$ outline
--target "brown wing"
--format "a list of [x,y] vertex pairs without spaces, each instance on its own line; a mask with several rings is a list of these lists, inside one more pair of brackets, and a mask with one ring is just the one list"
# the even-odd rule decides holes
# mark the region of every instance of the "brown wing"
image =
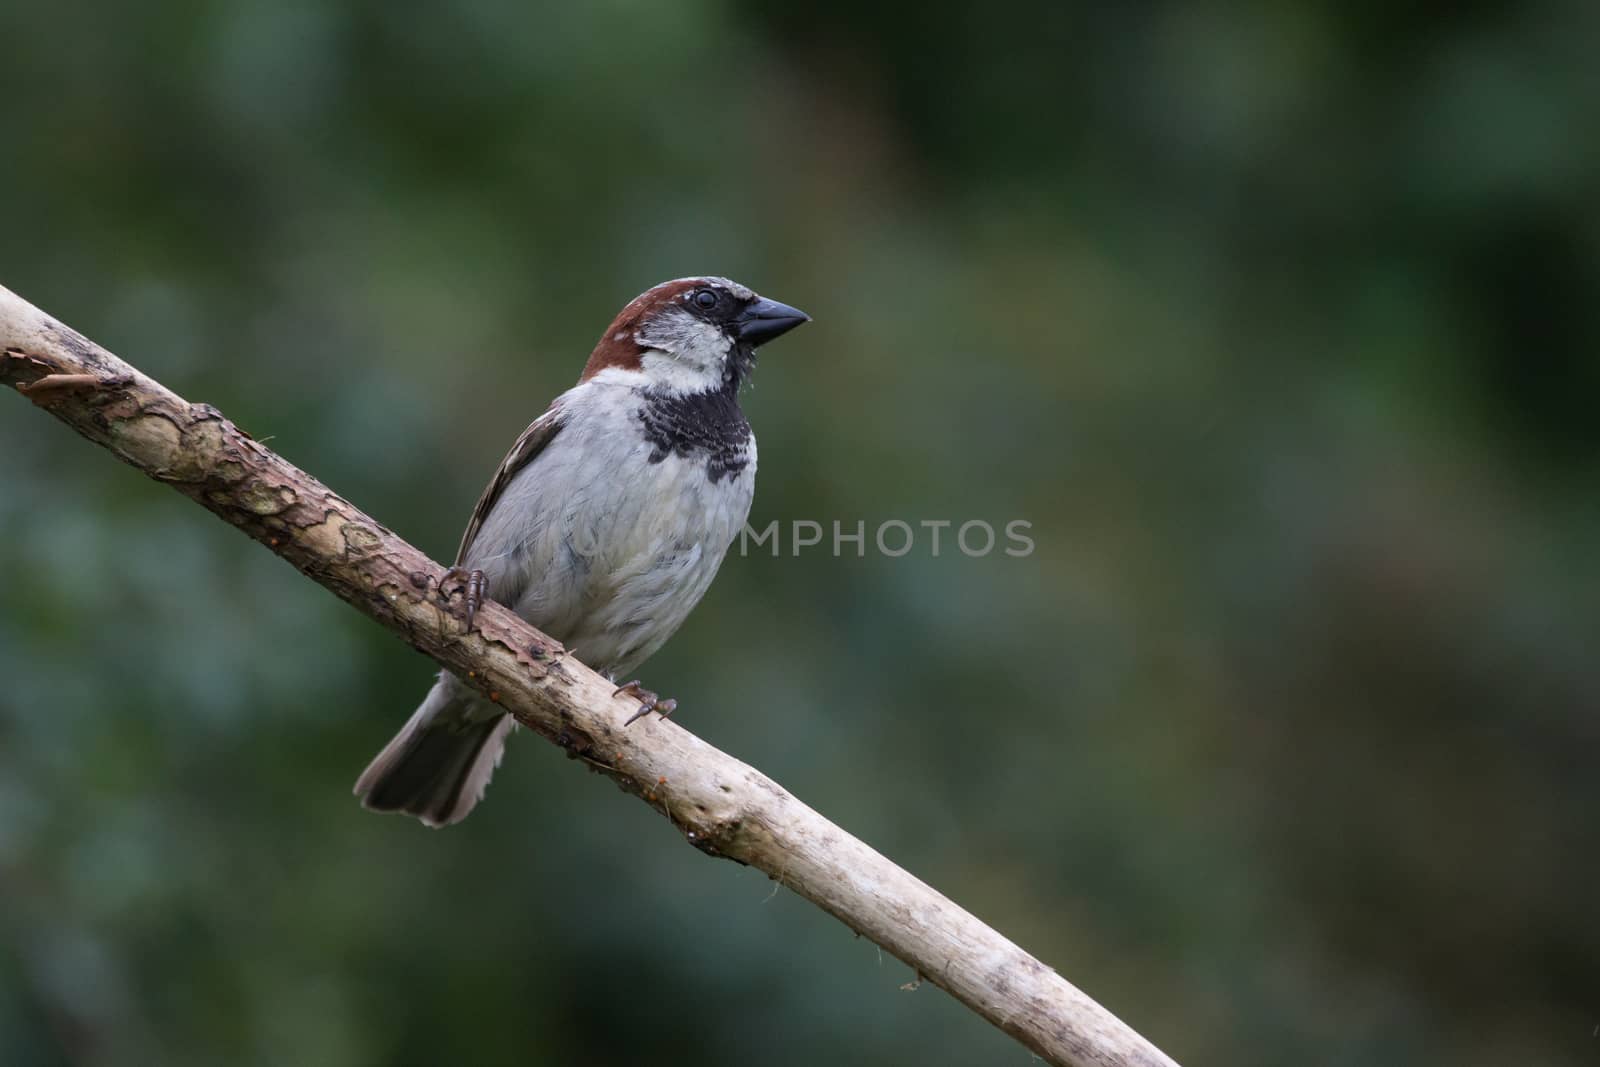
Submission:
[[552,405],[550,409],[526,428],[512,447],[478,501],[463,536],[456,559],[457,566],[462,565],[467,552],[486,518],[515,474],[530,462],[552,441],[564,422],[558,403]]

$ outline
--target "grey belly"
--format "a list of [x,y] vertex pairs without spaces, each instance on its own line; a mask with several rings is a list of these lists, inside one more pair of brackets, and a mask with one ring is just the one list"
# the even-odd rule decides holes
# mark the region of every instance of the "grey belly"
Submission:
[[743,527],[753,492],[753,471],[711,486],[703,476],[703,460],[673,456],[652,465],[644,448],[622,454],[546,454],[514,480],[488,519],[468,556],[468,565],[484,569],[492,596],[568,647],[583,663],[615,676],[639,666],[675,632],[709,587],[732,540]]

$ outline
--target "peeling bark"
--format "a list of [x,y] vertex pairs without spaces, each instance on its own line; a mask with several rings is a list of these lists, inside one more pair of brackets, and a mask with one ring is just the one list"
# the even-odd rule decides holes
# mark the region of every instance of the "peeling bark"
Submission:
[[1111,1067],[1171,1065],[1173,1061],[1047,966],[805,805],[760,772],[708,745],[672,720],[649,717],[623,730],[638,703],[566,653],[562,646],[493,602],[486,602],[466,633],[462,598],[452,584],[440,593],[446,570],[332,491],[260,444],[208,405],[189,403],[68,327],[0,287],[0,383],[6,383],[89,439],[221,517],[499,703],[519,721],[660,812],[696,849],[758,868],[905,962],[923,980],[939,986],[1052,1064]]

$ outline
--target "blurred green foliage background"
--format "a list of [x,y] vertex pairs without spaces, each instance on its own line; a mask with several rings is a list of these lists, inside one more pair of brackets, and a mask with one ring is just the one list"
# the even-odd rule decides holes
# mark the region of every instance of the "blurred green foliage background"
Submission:
[[[767,350],[745,404],[762,443],[754,521],[1031,520],[1033,555],[781,556],[732,557],[699,612],[643,675],[682,703],[679,722],[766,771],[1045,959],[1187,1064],[1590,1064],[1600,1052],[1598,880],[1600,394],[1600,7],[1583,3],[1116,5],[181,2],[117,6],[69,0],[0,10],[0,280],[192,399],[208,401],[442,561],[505,446],[575,374],[620,304],[664,277],[722,272],[811,311],[816,322]],[[229,529],[13,398],[0,416],[0,1060],[8,1064],[1018,1063],[1028,1055],[907,970],[756,872],[705,860],[643,806],[523,736],[473,818],[444,833],[360,811],[349,785],[427,689],[429,663]]]

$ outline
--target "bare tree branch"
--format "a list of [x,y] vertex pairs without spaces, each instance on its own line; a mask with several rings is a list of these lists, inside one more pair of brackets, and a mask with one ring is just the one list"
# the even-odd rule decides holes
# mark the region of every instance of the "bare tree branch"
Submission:
[[190,403],[0,286],[0,380],[137,469],[198,502],[488,695],[526,726],[606,775],[661,813],[701,852],[757,867],[888,951],[1053,1065],[1171,1065],[1173,1061],[1055,972],[962,909],[805,805],[764,774],[708,745],[672,721],[649,718],[623,730],[638,702],[613,695],[613,685],[571,657],[554,641],[497,604],[485,603],[470,633],[463,633],[460,597],[444,601],[438,588],[444,569],[316,480],[255,441],[210,406]]

